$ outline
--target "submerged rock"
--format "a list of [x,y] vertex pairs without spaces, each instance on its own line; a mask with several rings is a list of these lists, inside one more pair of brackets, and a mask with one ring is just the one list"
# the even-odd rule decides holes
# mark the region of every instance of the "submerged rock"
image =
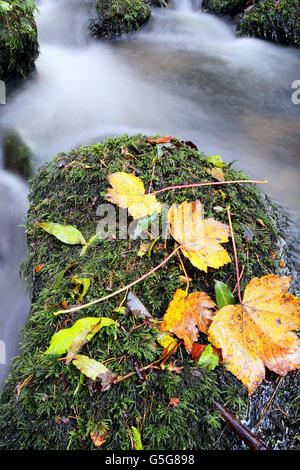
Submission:
[[150,7],[142,0],[115,0],[111,1],[107,0],[97,0],[96,5],[96,16],[91,20],[90,29],[93,35],[97,37],[109,38],[126,33],[126,34],[138,31],[147,21],[150,17],[151,13]]
[[32,176],[33,172],[32,161],[32,155],[31,151],[27,145],[23,141],[21,137],[16,132],[12,132],[7,134],[3,140],[2,147],[3,158],[4,168],[14,173],[18,174],[26,179]]
[[[74,325],[78,319],[88,316],[114,318],[120,326],[102,328],[80,352],[105,364],[115,375],[124,375],[160,359],[163,349],[157,344],[157,331],[135,319],[128,309],[117,309],[121,305],[126,307],[125,293],[71,315],[53,315],[61,305],[70,306],[81,299],[74,291],[73,276],[90,278],[90,286],[84,299],[86,303],[124,287],[155,267],[174,249],[174,241],[169,238],[164,246],[164,232],[153,244],[149,255],[140,256],[141,240],[130,240],[113,233],[105,240],[99,240],[89,247],[85,255],[80,257],[81,248],[77,245],[66,245],[40,229],[35,223],[49,221],[76,226],[87,240],[96,233],[102,204],[107,204],[104,196],[109,186],[106,176],[117,171],[133,172],[143,180],[147,192],[174,185],[204,181],[216,181],[210,172],[220,160],[215,157],[210,159],[187,143],[175,139],[163,146],[150,145],[145,136],[137,135],[129,138],[125,136],[61,154],[40,170],[31,183],[27,224],[28,257],[24,269],[32,294],[32,310],[23,331],[23,352],[15,359],[6,385],[0,399],[0,447],[8,449],[89,449],[93,447],[89,432],[96,426],[107,429],[104,450],[131,449],[130,426],[139,427],[144,449],[224,449],[243,448],[240,439],[224,430],[225,426],[213,404],[217,399],[241,419],[247,419],[247,392],[238,380],[221,365],[212,372],[198,367],[182,347],[177,350],[166,365],[176,361],[177,371],[153,368],[145,371],[144,377],[134,375],[103,392],[87,378],[80,380],[80,372],[71,364],[65,364],[58,355],[44,354],[55,331]],[[284,256],[279,228],[282,223],[276,209],[254,185],[247,183],[169,191],[158,195],[159,201],[169,205],[177,202],[201,200],[205,216],[227,223],[226,206],[230,203],[240,266],[244,266],[241,284],[243,290],[252,277],[277,271]],[[178,257],[173,257],[167,265],[133,288],[134,293],[153,317],[162,318],[177,288],[184,288],[183,273]],[[268,432],[266,444],[285,439],[286,447],[296,446],[295,381],[291,381],[292,386],[282,402],[275,404],[282,410],[288,410],[288,416],[276,418],[272,433]],[[203,289],[214,299],[214,279],[224,281],[233,290],[236,284],[234,262],[206,273],[195,269],[185,257],[183,261],[190,279],[190,292]],[[226,163],[222,170],[226,180],[246,179],[244,174]],[[267,395],[259,388],[256,393],[255,417],[260,417]],[[227,243],[226,248],[233,260],[232,243]],[[117,220],[127,214],[125,210],[117,211]],[[176,406],[170,406],[170,398],[180,399]],[[206,342],[206,337],[202,334],[200,342]],[[251,229],[251,237],[244,234]],[[275,386],[269,384],[271,394]]]
[[0,10],[0,80],[6,81],[26,78],[34,69],[35,61],[39,53],[36,24],[34,19],[35,3],[25,1],[5,0],[9,6],[8,9]]
[[272,41],[279,44],[295,46],[300,46],[300,4],[298,0],[286,0],[282,1],[278,0],[266,0],[265,3],[260,2],[248,11],[244,16],[238,27],[237,34],[241,36],[244,35],[251,36]]

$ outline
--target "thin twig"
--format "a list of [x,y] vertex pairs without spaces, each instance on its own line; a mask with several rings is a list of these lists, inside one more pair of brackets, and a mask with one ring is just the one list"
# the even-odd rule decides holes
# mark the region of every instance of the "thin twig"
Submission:
[[244,183],[251,183],[266,184],[269,182],[266,180],[262,181],[252,180],[236,180],[232,181],[211,182],[201,183],[195,183],[182,185],[174,186],[170,186],[156,191],[150,194],[154,195],[167,191],[171,190],[182,189],[186,189],[191,188],[208,186],[221,185],[227,184]]
[[238,262],[237,253],[235,242],[234,234],[232,225],[230,209],[230,206],[227,206],[227,212],[229,221],[229,225],[231,234],[233,247],[234,251],[234,255],[236,271],[237,285],[239,301],[240,301],[241,305],[243,304],[241,296],[240,283],[240,279]]
[[272,395],[264,409],[256,426],[254,432],[254,434],[256,434],[263,419],[267,411],[270,407],[273,401],[276,394],[277,394],[278,390],[283,382],[284,381],[284,377],[281,377],[277,384],[277,385]]
[[58,315],[63,313],[66,314],[76,312],[104,301],[109,299],[131,288],[135,285],[144,280],[154,273],[162,267],[176,254],[180,247],[178,246],[173,252],[158,265],[154,268],[135,281],[113,293],[103,297],[95,300],[83,305],[66,310],[60,310],[54,313],[54,315]]

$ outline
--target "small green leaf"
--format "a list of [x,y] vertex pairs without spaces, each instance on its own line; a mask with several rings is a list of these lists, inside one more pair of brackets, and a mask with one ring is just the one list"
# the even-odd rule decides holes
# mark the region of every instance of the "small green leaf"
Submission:
[[63,225],[55,223],[49,222],[47,223],[37,223],[38,226],[47,232],[54,236],[59,240],[67,244],[74,245],[79,244],[86,245],[86,241],[80,231],[76,228],[72,226],[68,225]]
[[5,12],[9,11],[13,9],[13,6],[8,3],[9,2],[4,1],[0,1],[0,12]]
[[102,385],[102,391],[108,390],[117,376],[108,369],[101,363],[97,361],[82,355],[78,355],[74,357],[73,364],[75,366],[86,376],[95,381],[101,381]]
[[226,284],[220,281],[215,281],[215,289],[216,299],[217,305],[219,310],[225,306],[227,305],[231,305],[236,304],[236,301],[229,288]]
[[133,442],[135,450],[143,450],[143,447],[141,439],[140,433],[136,427],[132,426],[131,428],[132,432]]
[[[63,354],[67,352],[70,348],[74,340],[83,332],[87,330],[86,339],[88,342],[102,327],[111,325],[116,323],[112,319],[103,317],[87,317],[79,320],[70,328],[63,329],[54,334],[51,339],[50,345],[45,354]],[[95,329],[92,328],[96,325],[99,326]]]
[[211,344],[209,344],[205,349],[201,355],[197,364],[197,365],[210,371],[215,369],[219,362],[219,356],[215,353]]
[[54,284],[53,285],[53,289],[56,289],[60,284],[61,283],[64,276],[67,271],[76,265],[78,265],[78,262],[74,262],[74,263],[69,264],[64,270],[60,271]]
[[220,155],[211,155],[213,156],[208,156],[207,155],[206,160],[211,163],[215,166],[221,168],[225,166],[225,165]]

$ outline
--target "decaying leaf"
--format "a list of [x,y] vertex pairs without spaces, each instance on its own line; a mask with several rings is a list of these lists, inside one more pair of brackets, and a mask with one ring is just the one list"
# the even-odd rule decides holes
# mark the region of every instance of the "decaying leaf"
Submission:
[[202,205],[199,200],[192,203],[186,201],[179,205],[173,204],[169,212],[170,232],[174,239],[180,243],[182,252],[191,262],[194,266],[207,272],[207,267],[218,268],[232,261],[227,252],[220,244],[228,241],[229,233],[229,227],[222,223],[211,218],[207,219],[203,219]]
[[72,283],[75,284],[74,292],[80,296],[82,298],[85,296],[90,286],[90,279],[88,278],[81,278],[73,277],[72,279]]
[[108,369],[101,363],[95,360],[82,355],[76,355],[74,358],[72,363],[85,375],[94,381],[101,381],[102,388],[101,391],[103,392],[109,390],[112,384],[117,377],[117,376]]
[[244,291],[243,305],[227,305],[217,312],[209,329],[208,336],[210,342],[218,348],[221,348],[226,368],[239,378],[248,389],[250,394],[254,392],[265,376],[265,366],[279,375],[286,375],[289,371],[300,368],[300,341],[294,331],[298,330],[300,326],[300,300],[295,296],[286,294],[290,284],[290,277],[280,277],[272,274],[263,277],[252,279]]
[[176,398],[170,398],[169,406],[173,406],[177,407],[179,402],[180,402],[180,399]]
[[225,176],[222,169],[220,168],[215,167],[212,169],[207,169],[207,172],[214,178],[219,181],[225,181]]
[[47,232],[54,236],[59,240],[67,244],[74,245],[79,244],[86,245],[86,241],[80,231],[76,228],[72,226],[68,225],[63,225],[55,223],[49,222],[47,223],[37,223],[38,226]]
[[161,212],[161,205],[157,200],[155,196],[150,194],[145,194],[145,189],[144,184],[141,179],[131,174],[128,174],[124,172],[118,172],[108,176],[108,180],[112,187],[108,189],[106,196],[106,200],[115,204],[120,207],[125,209],[127,208],[130,215],[135,219],[151,216],[152,214]]
[[[197,364],[201,356],[205,350],[207,346],[208,345],[204,344],[194,343],[192,347],[191,354],[196,363],[197,361]],[[213,346],[213,351],[218,355],[219,363],[223,362],[222,353],[221,349],[219,349]]]
[[108,428],[100,423],[97,427],[96,425],[92,431],[91,429],[90,435],[91,439],[96,447],[101,447],[106,441],[108,437]]
[[[47,349],[46,354],[63,354],[67,352],[72,345],[74,341],[82,342],[84,335],[87,342],[104,326],[109,326],[116,323],[112,319],[104,317],[87,317],[79,320],[75,323],[72,327],[60,330],[52,336],[49,348]],[[77,336],[83,333],[83,336]]]
[[173,299],[170,304],[161,324],[160,329],[162,331],[173,332],[178,338],[183,339],[187,351],[191,352],[193,344],[197,341],[199,332],[198,329],[203,333],[207,333],[212,321],[214,313],[211,309],[216,305],[207,294],[203,292],[195,292],[189,295],[185,291],[178,289],[175,294]]

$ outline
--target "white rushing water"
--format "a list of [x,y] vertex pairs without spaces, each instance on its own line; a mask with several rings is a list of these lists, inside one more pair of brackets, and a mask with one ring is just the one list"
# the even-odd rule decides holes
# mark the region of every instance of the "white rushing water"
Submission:
[[[34,152],[36,167],[59,152],[81,145],[99,141],[107,136],[138,132],[177,136],[194,141],[205,153],[220,154],[227,162],[237,158],[240,167],[253,177],[270,180],[266,190],[275,201],[283,205],[291,220],[291,232],[299,229],[298,217],[299,183],[300,105],[291,104],[292,82],[300,78],[300,61],[299,50],[280,47],[260,40],[235,37],[232,25],[227,21],[199,11],[199,0],[176,0],[168,10],[155,9],[152,20],[139,34],[110,41],[97,41],[90,38],[87,29],[88,19],[91,15],[93,2],[88,0],[39,0],[40,13],[37,17],[41,54],[37,62],[37,73],[1,107],[0,132],[9,128],[16,129]],[[19,179],[2,170],[0,182],[1,209],[5,216],[1,221],[4,243],[0,245],[1,281],[2,302],[0,317],[0,338],[9,344],[9,358],[15,353],[19,326],[26,318],[29,312],[28,301],[21,282],[17,280],[18,267],[25,256],[24,237],[21,229],[17,227],[25,213],[27,188]]]

